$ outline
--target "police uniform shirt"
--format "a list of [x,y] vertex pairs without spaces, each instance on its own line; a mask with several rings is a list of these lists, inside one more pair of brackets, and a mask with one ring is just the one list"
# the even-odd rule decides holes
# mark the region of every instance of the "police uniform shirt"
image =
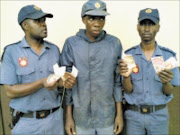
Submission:
[[[132,72],[130,77],[133,85],[133,90],[131,94],[124,93],[125,98],[128,103],[133,105],[141,105],[145,104],[146,105],[159,105],[168,103],[172,98],[173,96],[172,94],[168,96],[163,93],[162,86],[160,79],[155,71],[152,63],[151,60],[148,62],[142,50],[140,45],[133,47],[125,52],[127,54],[131,54],[139,68],[139,70],[136,74]],[[176,54],[172,51],[164,47],[162,47],[156,44],[156,48],[154,53],[152,57],[161,56],[163,56],[165,62],[168,58],[172,57],[175,57]],[[179,86],[179,72],[178,68],[175,68],[171,70],[173,73],[173,79],[171,80],[171,84],[175,86]]]
[[[2,60],[1,71],[1,84],[12,85],[30,83],[41,79],[49,76],[49,74],[53,74],[54,73],[53,69],[53,65],[57,63],[60,64],[60,53],[58,47],[48,42],[44,41],[43,47],[40,55],[37,55],[35,51],[32,49],[24,37],[21,41],[13,44],[6,47],[5,48],[4,55]],[[57,89],[55,90],[50,91],[44,88],[41,89],[29,95],[12,99],[9,106],[20,111],[26,113],[33,111],[42,110],[48,110],[56,107],[59,106],[60,102],[60,97]]]

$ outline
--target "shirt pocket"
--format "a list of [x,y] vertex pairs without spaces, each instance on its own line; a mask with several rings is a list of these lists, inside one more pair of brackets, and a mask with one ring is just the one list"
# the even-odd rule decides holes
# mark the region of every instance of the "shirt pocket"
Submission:
[[154,89],[153,94],[158,95],[162,95],[163,94],[162,89],[162,83],[160,79],[157,74],[154,76],[154,85],[155,91]]
[[27,67],[25,68],[20,68],[16,70],[16,73],[18,77],[19,83],[29,83],[33,81],[33,78],[36,76],[34,75],[35,69],[33,68]]
[[54,74],[54,71],[53,66],[49,66],[48,68],[49,74]]
[[140,72],[137,74],[131,73],[131,77],[133,85],[133,93],[142,93],[143,91],[144,86],[143,83],[143,77],[141,72]]

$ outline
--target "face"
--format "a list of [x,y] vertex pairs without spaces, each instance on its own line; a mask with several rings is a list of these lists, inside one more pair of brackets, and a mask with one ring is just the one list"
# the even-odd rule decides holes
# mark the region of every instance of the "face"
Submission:
[[148,19],[146,19],[142,21],[137,25],[137,29],[141,38],[142,43],[143,42],[146,42],[155,41],[155,37],[157,32],[158,32],[160,27],[159,23],[156,24],[152,21]]
[[34,20],[30,19],[26,19],[22,24],[22,26],[26,34],[26,36],[29,36],[34,39],[42,39],[46,37],[47,37],[47,29],[46,22],[45,24],[46,18],[44,17],[39,19]]
[[86,16],[84,17],[83,18],[83,23],[85,24],[86,28],[86,33],[87,37],[89,37],[91,39],[96,39],[94,38],[98,37],[102,30],[104,26],[105,22],[105,17],[103,16]]

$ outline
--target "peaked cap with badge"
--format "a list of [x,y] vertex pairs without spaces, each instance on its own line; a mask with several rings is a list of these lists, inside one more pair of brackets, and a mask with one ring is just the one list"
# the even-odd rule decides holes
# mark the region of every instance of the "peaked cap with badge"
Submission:
[[83,6],[82,8],[81,17],[84,17],[85,15],[98,16],[105,16],[110,14],[107,12],[106,3],[102,2],[104,1],[98,0],[88,0]]
[[147,8],[142,10],[141,10],[139,14],[138,21],[139,22],[144,21],[142,20],[148,19],[152,21],[156,24],[160,21],[158,9],[155,9]]
[[42,8],[40,8],[35,5],[29,5],[25,6],[22,8],[21,9],[19,12],[18,17],[18,23],[20,24],[26,19],[38,19],[43,17],[47,17],[51,18],[54,16],[50,13],[45,13],[40,9]]

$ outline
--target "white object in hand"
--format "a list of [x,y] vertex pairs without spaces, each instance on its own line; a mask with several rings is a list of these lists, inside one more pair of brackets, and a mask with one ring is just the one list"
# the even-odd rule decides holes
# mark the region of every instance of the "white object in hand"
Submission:
[[59,67],[57,63],[53,66],[54,72],[56,74],[51,74],[48,76],[47,83],[51,83],[58,80],[60,78],[64,75],[66,67],[65,69],[65,66]]
[[77,77],[78,73],[78,71],[74,65],[72,68],[72,70],[71,74],[75,77]]
[[172,69],[176,67],[178,67],[178,63],[176,59],[174,57],[170,57],[170,58],[163,63],[163,64],[166,70],[167,69]]

